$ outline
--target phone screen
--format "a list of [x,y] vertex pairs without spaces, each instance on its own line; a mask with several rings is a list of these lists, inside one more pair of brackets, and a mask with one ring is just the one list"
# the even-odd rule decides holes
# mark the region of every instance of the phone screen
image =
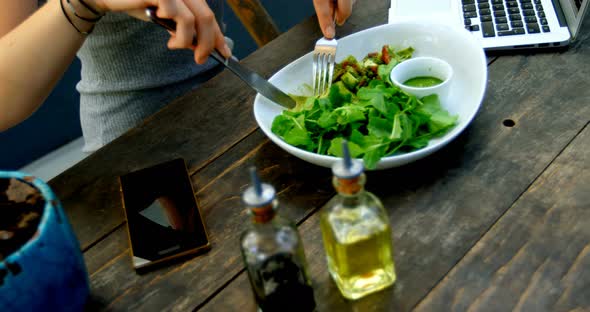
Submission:
[[199,211],[184,159],[176,159],[171,161],[129,173],[120,177],[122,199],[127,221],[133,263],[134,267],[138,269],[189,254],[193,254],[209,250],[210,246],[207,233]]

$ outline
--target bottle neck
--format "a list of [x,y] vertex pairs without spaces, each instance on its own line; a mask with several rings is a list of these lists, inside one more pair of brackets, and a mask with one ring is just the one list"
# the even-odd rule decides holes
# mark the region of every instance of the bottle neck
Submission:
[[272,221],[276,214],[275,205],[274,201],[266,205],[258,207],[251,207],[250,210],[252,217],[252,222],[256,224],[263,224]]
[[359,176],[347,179],[343,178],[335,177],[333,179],[333,184],[337,192],[341,195],[347,197],[354,197],[360,194],[364,191],[364,186],[366,178],[364,173]]

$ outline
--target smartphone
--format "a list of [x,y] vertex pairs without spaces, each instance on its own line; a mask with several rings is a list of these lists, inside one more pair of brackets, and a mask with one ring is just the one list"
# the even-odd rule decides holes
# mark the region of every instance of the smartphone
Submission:
[[185,256],[198,254],[210,250],[210,244],[207,232],[196,199],[194,190],[190,180],[185,161],[181,159],[175,159],[170,161],[123,175],[119,177],[123,206],[126,216],[132,262],[134,268],[139,271],[152,266]]

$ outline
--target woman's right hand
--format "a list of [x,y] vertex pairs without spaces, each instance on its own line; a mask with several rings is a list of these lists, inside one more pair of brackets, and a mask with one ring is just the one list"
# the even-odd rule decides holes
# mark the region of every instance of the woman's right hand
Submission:
[[[158,8],[156,14],[159,18],[165,18],[174,20],[177,25],[176,32],[172,33],[167,45],[171,49],[193,49],[195,61],[200,64],[204,64],[212,51],[216,49],[226,58],[231,57],[231,52],[228,46],[212,11],[207,4],[205,0],[83,0],[98,11],[103,12],[113,11],[114,12],[132,12],[139,9],[144,9],[149,6],[154,6]],[[193,46],[192,42],[195,35],[197,36],[198,42],[197,46]]]
[[313,0],[314,7],[318,18],[321,29],[325,37],[329,39],[334,38],[335,34],[334,22],[340,26],[350,17],[355,0]]

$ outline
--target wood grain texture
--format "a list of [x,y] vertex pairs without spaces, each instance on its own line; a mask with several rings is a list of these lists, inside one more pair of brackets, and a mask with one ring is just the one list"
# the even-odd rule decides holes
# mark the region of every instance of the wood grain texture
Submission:
[[[256,93],[227,70],[219,75],[198,88],[173,102],[141,124],[50,181],[50,185],[62,202],[83,250],[94,244],[124,222],[117,177],[128,172],[149,166],[181,156],[187,161],[191,173],[203,167],[243,139],[257,128],[252,111],[252,103]],[[321,34],[316,18],[312,17],[288,31],[242,61],[244,65],[266,77],[313,49],[316,40]],[[360,6],[359,14],[374,14],[377,19],[358,20],[339,28],[339,32],[344,35],[373,26],[386,18],[386,0],[369,6]]]
[[[198,171],[191,175],[191,180],[198,197],[200,192],[219,177],[223,176],[223,173],[235,168],[239,163],[240,160],[245,157],[245,155],[254,151],[264,142],[267,141],[266,137],[261,130],[257,129],[237,144],[215,159],[211,161],[208,165],[198,170]],[[202,205],[204,203],[200,202],[198,203]]]
[[[498,58],[489,68],[489,80],[486,98],[479,114],[465,133],[447,147],[430,157],[401,168],[368,174],[368,188],[380,197],[389,211],[393,229],[394,248],[398,277],[395,287],[354,302],[343,300],[327,273],[315,214],[302,225],[302,233],[311,269],[320,311],[407,311],[412,309],[447,273],[512,205],[588,122],[590,114],[590,90],[578,87],[590,83],[590,68],[578,66],[590,61],[589,40],[587,36],[581,38],[569,51],[561,54],[516,55]],[[245,307],[251,312],[255,305],[245,276],[244,272],[205,307],[205,311],[230,310]],[[515,127],[502,126],[504,119],[514,119]]]
[[281,33],[271,17],[260,2],[259,0],[226,0],[235,14],[242,23],[259,47],[264,45],[277,37]]
[[129,251],[129,243],[126,222],[117,228],[104,239],[83,254],[88,273],[92,279],[92,275],[103,267],[107,265],[115,258],[119,256],[123,253]]
[[[212,250],[205,254],[176,265],[172,265],[138,276],[131,267],[128,254],[118,256],[91,276],[92,299],[88,309],[95,310],[103,309],[152,311],[173,310],[183,311],[193,309],[240,272],[243,266],[239,246],[239,236],[249,222],[249,216],[241,201],[241,194],[249,184],[248,168],[253,165],[257,167],[262,180],[275,186],[281,206],[280,213],[291,220],[300,221],[313,212],[315,208],[323,205],[334,193],[331,187],[329,169],[321,169],[288,155],[258,133],[259,144],[252,150],[248,140],[243,141],[244,149],[234,150],[235,153],[245,155],[242,159],[237,160],[233,167],[205,186],[199,189],[197,195],[210,237]],[[219,161],[226,162],[221,157]]]
[[[51,181],[50,184],[61,200],[84,250],[122,223],[124,219],[117,176],[139,169],[182,156],[187,162],[190,171],[194,171],[203,166],[256,129],[256,124],[252,117],[251,103],[255,92],[243,86],[241,81],[228,72],[224,72],[194,92],[170,104],[143,124],[120,137],[104,148],[98,151]],[[239,124],[243,127],[227,127],[226,124]],[[213,91],[224,88],[225,92]]]
[[[246,272],[243,272],[218,295],[212,299],[212,301],[205,305],[200,311],[235,311],[238,309],[243,312],[250,311],[256,311],[257,309]],[[303,242],[304,250],[314,285],[314,289],[318,286],[315,282],[317,277],[326,273],[326,264],[324,256],[324,250],[321,244],[318,244],[322,239],[319,229],[319,214],[316,213],[298,227]],[[316,302],[323,300],[315,289],[315,294]]]
[[590,126],[586,128],[551,165],[515,204],[468,253],[465,257],[417,307],[418,311],[571,311],[590,311],[590,231],[588,223],[590,219]]
[[[93,270],[90,309],[159,311],[164,310],[189,310],[200,306],[219,290],[224,289],[204,308],[216,310],[216,304],[231,308],[252,307],[250,287],[238,287],[244,279],[243,274],[233,280],[242,269],[236,238],[247,220],[238,196],[248,182],[245,170],[251,163],[263,168],[263,178],[275,185],[280,192],[285,214],[295,220],[305,220],[301,228],[321,310],[363,311],[370,310],[408,310],[415,306],[509,208],[588,121],[590,90],[578,87],[590,83],[589,67],[579,66],[590,61],[589,24],[585,23],[586,30],[573,47],[564,53],[500,57],[490,66],[488,90],[484,104],[472,125],[456,140],[446,148],[426,159],[398,169],[370,173],[367,187],[381,197],[388,208],[394,229],[394,246],[399,280],[393,288],[352,303],[342,299],[327,275],[316,216],[307,217],[332,195],[328,171],[312,166],[287,155],[265,139],[256,129],[251,108],[254,92],[228,73],[224,73],[167,107],[141,126],[133,130],[51,182],[62,201],[86,252],[103,256],[88,264]],[[118,244],[114,230],[124,222],[116,180],[117,175],[179,156],[188,161],[205,219],[212,238],[213,249],[206,255],[143,275],[134,274],[122,244]],[[266,77],[311,49],[321,32],[314,17],[283,34],[242,62]],[[344,27],[336,31],[343,35],[385,22],[389,1],[365,1],[357,2],[354,14]],[[502,127],[502,121],[509,118],[517,122],[513,128]]]

